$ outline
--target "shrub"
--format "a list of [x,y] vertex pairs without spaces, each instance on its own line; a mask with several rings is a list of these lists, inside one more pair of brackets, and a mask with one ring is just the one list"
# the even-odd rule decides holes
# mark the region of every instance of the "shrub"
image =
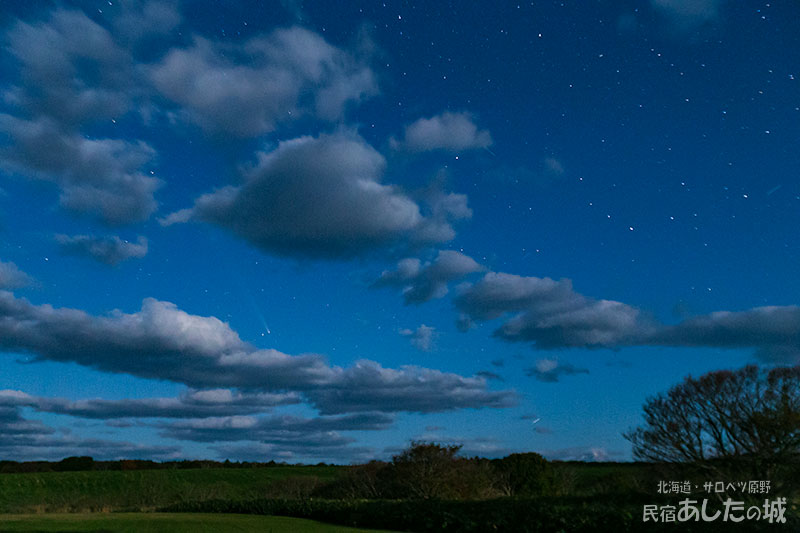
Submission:
[[394,457],[389,468],[382,472],[382,480],[392,497],[419,499],[442,499],[453,498],[457,496],[457,492],[454,486],[457,473],[455,456],[461,447],[456,445],[442,445],[433,443],[413,442],[410,447]]
[[495,460],[493,463],[500,481],[500,488],[505,495],[517,497],[521,496],[528,497],[552,494],[555,483],[554,474],[547,461],[541,455],[532,452],[512,454],[502,459]]

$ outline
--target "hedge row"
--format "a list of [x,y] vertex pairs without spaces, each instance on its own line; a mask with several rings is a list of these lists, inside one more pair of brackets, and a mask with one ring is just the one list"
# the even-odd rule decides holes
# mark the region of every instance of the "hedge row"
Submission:
[[470,502],[462,501],[358,500],[275,500],[262,499],[247,501],[210,500],[201,502],[186,502],[161,510],[171,512],[198,512],[278,515],[305,518],[354,527],[401,530],[415,532],[543,532],[584,532],[613,531],[617,532],[652,531],[688,532],[729,530],[756,531],[763,525],[765,530],[797,531],[800,524],[787,510],[788,524],[782,525],[745,521],[740,524],[730,523],[670,523],[666,524],[642,523],[642,503],[623,503],[605,500],[581,501],[566,499],[553,500],[503,499]]

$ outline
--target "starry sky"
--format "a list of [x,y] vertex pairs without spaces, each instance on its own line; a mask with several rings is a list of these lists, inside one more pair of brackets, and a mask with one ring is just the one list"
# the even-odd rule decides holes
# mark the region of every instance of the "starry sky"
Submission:
[[467,2],[107,1],[3,2],[0,32],[0,459],[31,460],[90,454],[96,458],[207,459],[348,463],[388,457],[415,440],[462,444],[462,454],[492,457],[533,450],[553,459],[631,460],[631,448],[621,433],[640,423],[643,401],[688,376],[750,364],[787,365],[800,363],[800,240],[800,8],[797,3],[706,0],[472,3]]

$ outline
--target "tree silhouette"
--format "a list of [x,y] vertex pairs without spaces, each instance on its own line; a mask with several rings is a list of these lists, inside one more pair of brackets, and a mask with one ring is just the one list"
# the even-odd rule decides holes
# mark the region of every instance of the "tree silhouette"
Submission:
[[633,444],[633,456],[641,460],[671,463],[690,463],[703,469],[723,473],[739,472],[759,475],[758,479],[764,479],[781,466],[796,464],[800,453],[800,367],[764,369],[751,365],[735,371],[713,371],[696,378],[690,376],[667,392],[649,398],[644,405],[644,425],[631,430],[623,435]]
[[437,499],[453,497],[455,492],[453,486],[454,477],[457,475],[455,467],[457,461],[456,455],[462,446],[456,445],[444,445],[414,441],[409,448],[394,456],[391,464],[393,477],[401,496],[422,499]]

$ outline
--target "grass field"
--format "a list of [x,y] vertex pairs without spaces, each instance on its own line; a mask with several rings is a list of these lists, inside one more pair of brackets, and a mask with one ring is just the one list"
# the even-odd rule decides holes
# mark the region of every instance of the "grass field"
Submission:
[[185,501],[199,501],[211,499],[223,499],[238,500],[269,497],[290,491],[292,483],[298,481],[313,482],[334,479],[342,468],[331,466],[281,466],[273,468],[107,471],[24,473],[24,474],[0,474],[0,513],[147,511]]
[[[193,502],[209,500],[230,500],[237,501],[265,498],[292,498],[292,490],[334,479],[344,471],[343,467],[329,466],[277,466],[269,468],[227,469],[220,468],[116,471],[95,471],[0,474],[0,513],[106,512],[151,511],[183,502]],[[565,493],[576,496],[591,496],[599,494],[626,494],[631,488],[636,487],[652,494],[659,478],[641,465],[610,464],[552,463]]]
[[108,532],[185,533],[270,532],[325,533],[356,533],[360,532],[383,533],[391,533],[386,531],[359,529],[326,524],[309,520],[283,517],[223,514],[123,513],[97,513],[93,514],[6,515],[0,515],[0,532]]

